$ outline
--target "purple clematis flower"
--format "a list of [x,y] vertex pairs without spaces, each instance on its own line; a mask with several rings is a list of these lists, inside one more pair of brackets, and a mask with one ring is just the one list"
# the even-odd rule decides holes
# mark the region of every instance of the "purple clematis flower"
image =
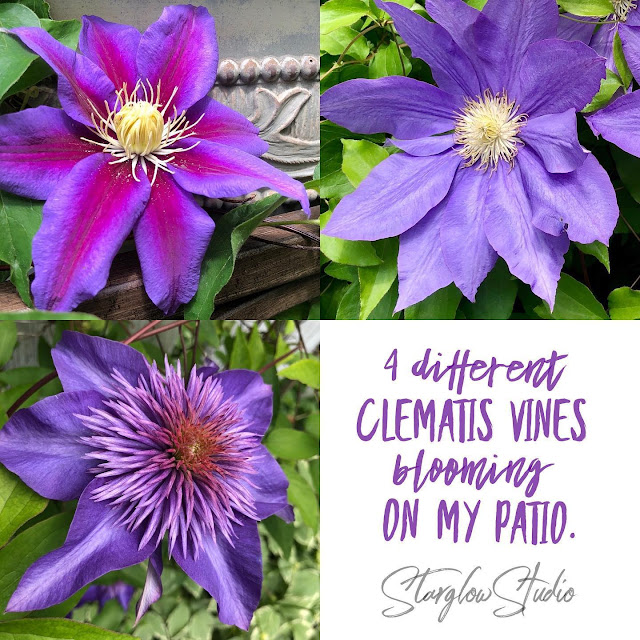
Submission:
[[555,0],[489,0],[481,13],[460,0],[426,0],[426,9],[436,24],[397,4],[378,1],[413,52],[428,63],[438,87],[410,78],[355,79],[332,87],[322,97],[323,116],[360,134],[386,132],[395,136],[389,142],[402,150],[377,165],[355,191],[341,199],[323,233],[350,240],[375,240],[400,235],[398,311],[454,282],[472,302],[479,286],[501,255],[513,273],[553,306],[557,284],[570,239],[582,243],[609,240],[619,215],[615,192],[603,167],[577,142],[576,115],[595,95],[605,74],[605,62],[583,43],[556,40],[559,16]]
[[109,600],[117,600],[124,611],[127,611],[135,590],[133,586],[122,581],[118,581],[109,585],[96,584],[89,587],[78,603],[77,608],[89,603],[97,602],[101,611]]
[[198,285],[201,262],[215,227],[212,219],[194,200],[190,192],[210,197],[235,197],[265,186],[299,200],[308,212],[308,200],[304,186],[259,158],[269,147],[258,136],[258,129],[242,115],[207,96],[216,78],[218,53],[214,20],[204,7],[169,6],[142,36],[134,27],[107,22],[95,16],[84,16],[77,53],[59,43],[43,29],[28,27],[11,30],[23,43],[47,62],[58,75],[58,93],[62,110],[44,106],[0,117],[0,188],[27,197],[46,200],[42,225],[33,242],[35,277],[32,289],[37,308],[67,312],[103,289],[114,257],[129,233],[133,231],[146,291],[154,303],[168,314],[193,297]]
[[97,337],[67,331],[51,353],[65,391],[17,412],[0,432],[0,461],[34,490],[52,500],[80,500],[64,546],[39,559],[27,570],[7,606],[7,611],[31,611],[57,604],[102,575],[149,559],[146,584],[137,607],[138,620],[161,595],[162,539],[167,536],[169,553],[184,571],[218,601],[220,621],[247,629],[260,598],[262,575],[261,552],[257,521],[276,514],[290,522],[294,515],[287,501],[288,480],[276,462],[260,442],[271,421],[272,392],[257,372],[238,370],[220,372],[210,367],[194,369],[187,381],[165,361],[165,376],[133,348]]

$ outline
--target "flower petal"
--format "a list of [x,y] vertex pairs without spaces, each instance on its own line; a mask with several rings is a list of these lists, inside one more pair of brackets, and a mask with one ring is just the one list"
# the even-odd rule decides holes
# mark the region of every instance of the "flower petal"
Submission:
[[114,524],[118,517],[118,511],[106,504],[93,502],[91,494],[100,484],[100,480],[94,479],[85,489],[80,498],[76,512],[64,545],[36,561],[23,576],[7,607],[8,612],[37,610],[46,608],[64,601],[87,584],[111,571],[119,570],[139,563],[148,558],[155,549],[149,545],[138,551],[141,535],[140,530],[130,533],[126,527]]
[[492,177],[486,204],[485,232],[489,241],[498,254],[505,259],[512,274],[531,286],[534,293],[545,300],[553,307],[557,285],[564,260],[564,256],[569,246],[569,238],[564,234],[556,237],[543,232],[534,226],[531,204],[525,191],[519,162],[511,171],[502,162]]
[[637,81],[640,76],[640,26],[630,26],[627,24],[620,24],[618,31],[623,47],[624,55],[630,70]]
[[[141,596],[136,606],[136,619],[135,624],[137,625],[152,604],[154,604],[162,595],[162,586],[161,575],[163,570],[162,553],[162,547],[160,546],[150,555],[145,583]],[[126,610],[127,607],[122,606]]]
[[571,240],[585,244],[598,240],[607,245],[618,218],[619,211],[615,192],[608,175],[593,154],[585,153],[584,163],[574,172],[563,174],[548,174],[540,161],[533,153],[525,149],[518,157],[525,189],[531,204],[534,225],[544,232],[557,236],[565,231]]
[[93,477],[88,471],[96,464],[93,460],[83,457],[92,450],[79,439],[92,434],[75,415],[79,414],[90,415],[90,408],[101,408],[103,401],[102,395],[94,391],[80,391],[60,394],[45,398],[30,407],[17,411],[0,432],[0,461],[35,491],[46,498],[57,500],[68,500],[77,499]]
[[634,91],[622,96],[603,109],[588,117],[587,121],[596,135],[600,135],[625,151],[640,158],[640,137],[637,133],[640,129],[640,91]]
[[531,118],[553,113],[560,113],[570,109],[578,111],[584,108],[599,90],[600,81],[606,77],[605,60],[596,54],[590,47],[579,41],[568,42],[561,40],[544,40],[531,45],[524,56],[519,79],[521,88],[517,97],[521,108]]
[[250,476],[249,481],[258,486],[250,486],[249,489],[254,500],[259,521],[274,515],[280,515],[288,522],[293,522],[293,512],[288,502],[287,493],[289,482],[283,471],[275,459],[264,446],[260,445],[256,450],[257,454],[252,457],[252,464],[257,473]]
[[406,140],[388,139],[384,146],[394,146],[399,148],[411,155],[416,156],[430,156],[437,155],[451,148],[455,143],[455,134],[448,134],[446,135],[432,136],[410,140]]
[[484,230],[485,202],[487,195],[490,174],[480,172],[472,168],[462,168],[457,173],[448,197],[441,205],[443,209],[440,230],[440,238],[443,258],[456,285],[469,300],[474,302],[477,289],[496,263],[497,255],[487,240]]
[[154,303],[167,314],[173,314],[180,305],[189,301],[196,293],[199,281],[201,263],[215,227],[211,218],[195,201],[193,197],[179,186],[168,173],[159,172],[151,192],[149,203],[134,228],[134,235],[146,292]]
[[115,99],[115,87],[105,73],[91,60],[63,45],[43,29],[35,27],[20,27],[11,31],[29,48],[41,57],[58,75],[58,95],[61,104],[66,113],[75,120],[83,124],[92,126],[93,104],[100,114],[106,115],[104,103],[112,104]]
[[112,385],[112,375],[115,369],[132,385],[136,386],[141,376],[148,381],[148,365],[143,355],[132,347],[104,338],[71,331],[64,331],[61,338],[51,352],[54,364],[65,392],[89,390],[99,392]]
[[298,200],[309,215],[309,202],[304,185],[266,162],[248,153],[225,145],[201,140],[197,147],[184,153],[178,153],[171,163],[171,168],[175,173],[175,181],[186,190],[210,197],[235,197],[246,194],[255,189],[267,186],[284,195]]
[[159,20],[149,26],[142,36],[137,53],[137,65],[140,77],[148,80],[154,88],[160,83],[160,102],[166,106],[176,86],[177,91],[171,103],[179,113],[193,105],[207,94],[213,86],[216,78],[218,61],[218,50],[214,20],[205,7],[195,7],[190,4],[165,7]]
[[[242,411],[245,430],[262,437],[268,428],[271,421],[273,408],[273,393],[270,385],[265,384],[260,374],[254,371],[239,369],[234,369],[213,374],[221,385],[224,397],[236,403]],[[199,374],[202,369],[198,369]]]
[[216,540],[206,539],[197,559],[183,556],[178,544],[174,550],[174,557],[183,570],[196,582],[206,589],[218,603],[218,616],[222,623],[248,630],[254,612],[260,600],[262,577],[262,568],[260,539],[256,523],[243,516],[239,516],[240,524],[234,527],[234,531],[237,536],[232,546],[222,535],[217,535]]
[[84,15],[82,19],[82,26],[79,38],[79,50],[102,69],[118,90],[125,84],[131,93],[138,79],[136,63],[136,55],[141,35],[134,27],[106,21],[99,17]]
[[428,21],[413,11],[394,2],[386,2],[376,0],[376,4],[393,18],[395,28],[411,49],[412,55],[425,61],[429,66],[438,87],[449,93],[470,96],[480,95],[481,89],[475,69],[466,54],[454,41],[445,28],[438,24]]
[[186,118],[191,124],[202,118],[193,130],[195,138],[207,140],[238,148],[244,152],[259,156],[267,152],[269,145],[258,136],[259,129],[248,120],[244,115],[209,97],[205,97],[187,111]]
[[40,309],[59,311],[69,311],[85,300],[94,296],[105,286],[112,261],[149,199],[150,184],[140,169],[141,180],[136,183],[131,174],[130,163],[111,165],[112,155],[95,153],[78,163],[50,196],[43,209],[43,222],[33,241],[33,256],[36,276],[32,286],[36,306]]
[[596,30],[593,35],[591,40],[588,44],[595,52],[606,60],[606,68],[618,73],[613,54],[613,46],[615,35],[618,29],[612,29],[610,25],[604,25],[600,29]]
[[462,0],[425,0],[425,8],[430,17],[445,28],[458,43],[465,42],[471,27],[478,20],[481,13]]
[[456,112],[464,107],[463,96],[454,96],[432,85],[407,77],[393,76],[373,80],[355,79],[337,85],[327,90],[321,98],[321,115],[328,119],[357,133],[374,133],[385,132],[401,139],[413,139],[451,131],[455,127]]
[[440,234],[441,225],[445,208],[444,204],[440,204],[417,224],[400,236],[398,262],[399,296],[395,311],[397,312],[423,300],[436,291],[453,283],[453,277],[444,260],[441,247]]
[[70,118],[60,109],[45,106],[35,108],[0,116],[0,188],[19,195],[42,200],[47,199],[59,182],[65,178],[77,162],[96,152],[98,148],[80,139],[87,134],[86,128]]
[[396,236],[410,229],[446,196],[462,158],[455,153],[447,152],[436,156],[417,157],[406,154],[394,154],[376,166],[354,192],[344,197],[334,211],[323,231],[325,235],[351,240],[374,240]]
[[542,160],[547,171],[554,173],[567,173],[573,171],[582,165],[585,159],[586,155],[578,140],[576,115],[575,110],[570,109],[562,113],[549,114],[529,119],[519,134],[520,138],[533,149]]
[[570,41],[579,40],[589,45],[594,32],[595,27],[599,20],[598,18],[583,17],[568,13],[564,13],[559,16],[557,36],[560,39]]

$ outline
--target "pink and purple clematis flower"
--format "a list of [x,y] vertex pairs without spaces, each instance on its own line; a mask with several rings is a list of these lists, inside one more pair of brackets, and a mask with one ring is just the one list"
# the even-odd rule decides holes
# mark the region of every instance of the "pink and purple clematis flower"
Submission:
[[596,240],[608,244],[619,214],[612,183],[594,156],[579,145],[575,113],[591,101],[605,75],[605,61],[584,43],[556,39],[559,16],[556,0],[489,0],[481,13],[461,0],[426,0],[427,13],[437,22],[430,22],[408,9],[392,2],[376,3],[394,19],[394,25],[415,56],[429,63],[437,87],[408,77],[390,77],[372,80],[356,79],[331,87],[322,97],[322,114],[331,121],[362,134],[384,132],[393,136],[389,143],[401,149],[374,168],[357,190],[341,199],[323,233],[350,240],[374,240],[400,235],[399,266],[399,298],[396,310],[404,309],[453,282],[470,301],[500,255],[514,275],[531,285],[533,292],[553,306],[560,273],[571,240],[586,244]]
[[44,106],[0,117],[0,188],[25,197],[45,200],[42,225],[32,242],[35,274],[32,290],[37,308],[66,312],[104,288],[112,261],[127,236],[133,231],[146,291],[154,303],[166,313],[173,313],[180,304],[188,302],[197,291],[201,262],[214,230],[214,223],[190,193],[219,198],[239,196],[264,186],[299,200],[308,212],[308,199],[303,185],[259,158],[269,147],[259,138],[257,128],[242,115],[207,96],[217,76],[218,52],[214,20],[204,7],[166,6],[160,18],[142,34],[132,27],[85,15],[77,53],[59,43],[43,29],[28,27],[11,30],[29,48],[43,58],[58,75],[58,94],[63,110]]
[[194,368],[187,381],[165,361],[165,375],[133,348],[101,338],[67,331],[51,354],[65,391],[17,412],[0,432],[0,461],[40,495],[56,500],[80,499],[65,545],[40,559],[27,570],[7,606],[7,611],[32,611],[58,604],[101,575],[149,560],[146,583],[137,607],[138,620],[161,595],[162,540],[168,540],[168,551],[182,569],[217,600],[220,621],[247,629],[260,599],[262,578],[261,549],[257,521],[275,514],[291,522],[294,514],[287,501],[288,480],[261,441],[272,419],[272,390],[256,372],[241,370],[218,371],[215,367]]

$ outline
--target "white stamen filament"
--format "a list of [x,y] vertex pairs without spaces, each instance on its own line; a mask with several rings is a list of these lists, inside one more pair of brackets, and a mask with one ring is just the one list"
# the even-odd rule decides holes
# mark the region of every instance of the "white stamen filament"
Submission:
[[609,16],[609,19],[621,22],[625,22],[627,18],[630,11],[637,8],[637,0],[612,0],[613,7],[615,12]]
[[512,168],[520,145],[524,144],[518,136],[528,117],[524,114],[518,115],[519,108],[514,101],[510,102],[505,92],[493,94],[490,90],[486,90],[483,95],[473,99],[465,98],[465,105],[456,122],[454,133],[456,144],[461,145],[458,153],[467,160],[464,166],[478,165],[477,169],[484,171],[490,167],[492,172],[496,170],[500,160],[505,160]]
[[[110,153],[115,159],[109,164],[113,165],[131,161],[132,176],[136,181],[140,181],[136,174],[138,163],[147,176],[150,163],[154,167],[151,185],[155,185],[158,169],[173,174],[167,163],[175,159],[175,154],[191,150],[198,145],[200,140],[185,148],[173,147],[176,143],[195,135],[194,129],[203,118],[204,114],[192,124],[188,123],[185,110],[179,115],[173,104],[173,117],[164,119],[178,90],[177,85],[173,90],[168,100],[163,105],[159,102],[161,91],[160,81],[155,91],[148,79],[146,84],[139,80],[130,95],[125,84],[116,94],[116,101],[112,110],[105,100],[106,117],[101,114],[94,104],[90,104],[94,112],[91,117],[94,126],[92,130],[98,135],[102,142],[86,138],[81,138],[92,144],[102,147],[104,153]],[[144,98],[137,96],[141,91]]]

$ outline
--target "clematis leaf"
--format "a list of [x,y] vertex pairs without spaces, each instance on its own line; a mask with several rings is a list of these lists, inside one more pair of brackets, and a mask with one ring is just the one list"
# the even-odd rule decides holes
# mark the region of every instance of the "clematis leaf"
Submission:
[[548,304],[544,302],[533,310],[541,317],[558,320],[608,320],[609,316],[602,305],[595,297],[588,287],[565,273],[562,273],[558,285],[553,313],[550,312]]
[[600,88],[598,92],[591,101],[582,111],[584,113],[591,113],[605,107],[611,100],[616,92],[623,87],[623,83],[620,77],[612,71],[608,69],[606,71],[606,78],[601,81]]
[[288,497],[290,502],[299,509],[303,522],[317,533],[319,522],[319,510],[318,501],[315,493],[311,486],[298,472],[292,465],[287,464],[283,464],[282,467],[289,481]]
[[43,204],[16,196],[5,192],[0,192],[0,259],[10,265],[10,279],[25,304],[32,306],[30,295],[28,272],[31,266],[31,243],[42,221],[42,210]]
[[367,176],[373,168],[389,156],[387,149],[366,140],[352,140],[346,139],[342,141],[343,149],[342,170],[354,187],[357,187]]
[[330,0],[320,7],[320,34],[326,34],[339,28],[351,25],[361,18],[369,13],[369,9],[366,3],[359,0]]
[[26,522],[43,511],[48,502],[46,498],[41,497],[24,484],[18,477],[0,465],[0,547],[4,546],[15,532]]
[[633,76],[628,66],[622,46],[622,42],[618,32],[616,31],[614,36],[613,47],[613,55],[615,64],[621,79],[625,87],[628,88],[633,80]]
[[133,639],[133,636],[99,628],[93,625],[65,619],[24,619],[0,624],[0,639],[5,640],[50,640],[57,638],[71,640],[120,640]]
[[35,13],[39,18],[50,18],[50,7],[49,3],[44,0],[0,0],[0,4],[14,2],[25,6]]
[[356,320],[359,318],[360,306],[360,286],[359,281],[355,281],[348,286],[343,292],[343,294],[338,304],[336,315],[336,320]]
[[614,9],[611,0],[557,0],[560,7],[570,13],[580,16],[584,16],[605,17],[613,13]]
[[296,362],[279,372],[280,377],[300,382],[317,390],[320,386],[320,364],[317,359],[307,358]]
[[640,292],[627,287],[621,287],[611,292],[608,297],[609,312],[613,320],[631,320],[640,319]]
[[335,30],[329,33],[321,35],[320,40],[320,49],[331,55],[335,55],[339,56],[344,53],[347,56],[354,59],[365,59],[369,53],[369,46],[365,37],[359,37],[359,32],[347,26]]
[[398,274],[397,270],[398,242],[397,238],[391,238],[373,243],[383,261],[381,265],[373,267],[363,267],[359,269],[360,295],[360,310],[359,319],[363,320],[368,318],[371,313],[389,290],[396,279]]
[[282,458],[288,460],[298,460],[310,458],[319,455],[319,443],[318,439],[305,432],[296,430],[289,428],[278,428],[272,430],[264,440],[264,444],[275,457]]
[[472,303],[466,300],[462,304],[461,308],[467,319],[479,320],[497,319],[495,320],[509,319],[512,314],[518,288],[516,280],[510,273],[506,264],[503,260],[499,260],[496,266],[481,284],[476,295],[476,302]]
[[405,309],[404,314],[405,319],[412,320],[419,319],[446,320],[455,319],[457,310],[461,300],[462,294],[454,284],[451,284],[435,292],[422,301]]
[[393,42],[379,48],[372,61],[369,67],[369,78],[379,78],[397,75],[398,76],[408,76],[412,67],[410,60],[396,44]]
[[15,322],[11,322],[4,324],[0,333],[0,366],[4,366],[10,359],[13,353],[17,340],[17,330]]
[[610,273],[610,267],[609,250],[607,246],[598,241],[594,241],[594,242],[587,244],[576,243],[576,246],[585,254],[595,257],[600,263],[604,265],[608,272]]
[[241,206],[225,214],[217,224],[213,237],[203,261],[199,286],[195,296],[185,308],[184,319],[203,319],[208,318],[213,314],[215,298],[223,287],[229,280],[232,274],[238,252],[249,236],[263,219],[274,212],[286,199],[280,196],[274,195],[258,202]]

